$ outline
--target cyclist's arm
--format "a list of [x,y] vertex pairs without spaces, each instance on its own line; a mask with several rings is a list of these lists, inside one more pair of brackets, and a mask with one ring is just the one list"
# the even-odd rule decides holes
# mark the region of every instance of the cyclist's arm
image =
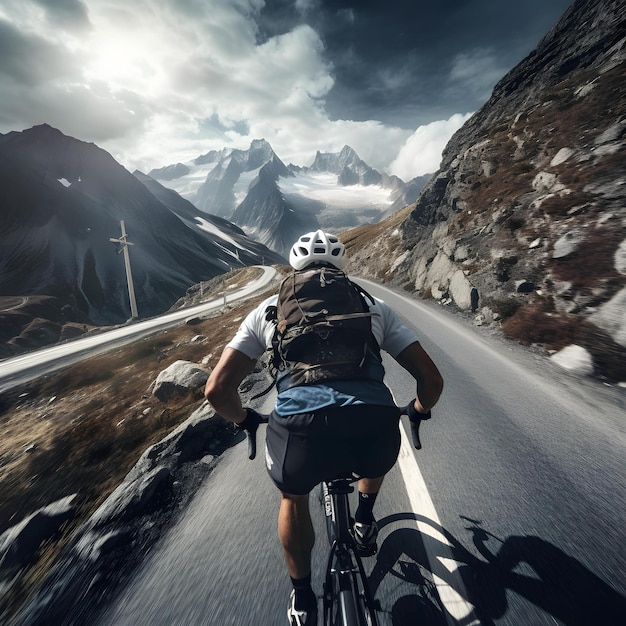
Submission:
[[229,341],[222,354],[218,363],[212,372],[205,387],[205,397],[219,415],[237,424],[242,422],[246,417],[246,412],[242,407],[241,400],[238,391],[238,387],[245,377],[252,371],[257,360],[266,348],[267,337],[271,337],[271,329],[265,315],[266,309],[268,305],[275,303],[277,296],[272,296],[263,302],[249,313],[241,324],[235,336]]
[[226,347],[223,352],[218,363],[212,372],[206,384],[204,394],[206,398],[218,414],[228,420],[238,424],[245,420],[247,414],[242,405],[238,390],[239,385],[243,380],[254,368],[255,360],[234,348]]
[[443,379],[438,369],[432,360],[423,348],[419,342],[415,341],[400,352],[394,359],[413,376],[417,383],[417,388],[416,399],[414,405],[416,410],[420,413],[427,413],[435,405],[439,398],[443,389]]

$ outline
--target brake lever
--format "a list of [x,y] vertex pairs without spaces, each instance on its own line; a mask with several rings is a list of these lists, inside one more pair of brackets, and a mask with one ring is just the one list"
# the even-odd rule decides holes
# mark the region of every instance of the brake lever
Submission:
[[247,438],[248,442],[248,456],[249,460],[253,460],[256,456],[256,432],[259,427],[255,427],[253,431],[246,431]]
[[419,430],[422,420],[415,421],[417,422],[410,421],[413,444],[416,450],[421,450],[422,446],[419,434]]
[[[419,431],[422,421],[430,419],[431,415],[430,411],[421,418],[412,420],[409,416],[409,421],[411,426],[411,434],[414,448],[417,450],[421,450],[422,446],[420,438]],[[412,412],[414,416],[419,415],[415,410],[411,411],[412,403],[410,403],[401,408],[401,414],[410,416]]]
[[[256,456],[257,447],[256,442],[256,436],[258,428],[258,423],[253,430],[247,430],[246,428],[246,432],[248,443],[248,456],[249,460],[253,460]],[[268,423],[268,417],[261,415],[262,418],[259,423]]]

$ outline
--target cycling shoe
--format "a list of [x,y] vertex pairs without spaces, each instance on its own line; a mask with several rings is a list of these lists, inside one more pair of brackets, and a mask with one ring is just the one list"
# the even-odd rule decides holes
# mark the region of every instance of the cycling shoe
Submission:
[[353,528],[353,534],[358,551],[361,556],[371,556],[377,553],[377,547],[378,527],[376,521],[372,521],[371,525],[359,522],[355,522]]
[[297,610],[295,607],[295,591],[292,589],[287,614],[289,622],[289,626],[317,626],[317,606],[315,605],[312,609],[304,610]]

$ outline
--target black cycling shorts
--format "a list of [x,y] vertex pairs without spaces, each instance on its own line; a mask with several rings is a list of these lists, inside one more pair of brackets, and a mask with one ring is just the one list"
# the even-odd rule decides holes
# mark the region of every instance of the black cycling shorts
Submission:
[[266,436],[266,465],[271,479],[282,492],[294,495],[303,495],[308,493],[319,483],[343,473],[354,472],[364,478],[377,478],[387,473],[395,464],[400,448],[399,411],[396,407],[372,405],[353,405],[345,407],[333,407],[314,412],[281,417],[272,412],[269,420]]

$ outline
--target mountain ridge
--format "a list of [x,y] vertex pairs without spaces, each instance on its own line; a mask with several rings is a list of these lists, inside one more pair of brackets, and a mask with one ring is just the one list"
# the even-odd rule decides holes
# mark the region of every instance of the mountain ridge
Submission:
[[178,192],[204,212],[227,218],[241,227],[254,238],[283,255],[287,255],[292,242],[302,233],[320,228],[336,231],[360,224],[381,219],[415,200],[429,176],[418,177],[407,183],[395,176],[380,173],[362,161],[351,147],[345,145],[339,153],[317,152],[311,166],[302,167],[291,164],[287,167],[265,139],[254,139],[248,150],[230,149],[209,152],[185,164],[175,164],[152,170],[147,174]]
[[345,235],[353,250],[353,262],[358,271],[473,314],[476,323],[495,326],[522,343],[543,348],[559,363],[565,349],[577,357],[571,361],[563,358],[566,367],[613,381],[626,381],[626,173],[623,156],[626,138],[626,44],[623,0],[576,1],[530,55],[498,82],[489,101],[453,135],[443,152],[441,166],[421,192],[405,220],[386,229],[369,228],[378,235],[373,240],[365,228]]
[[[124,220],[132,245],[129,251],[139,314],[146,317],[165,311],[192,285],[237,267],[269,261],[281,263],[285,259],[245,236],[241,230],[209,217],[200,222],[193,219],[194,208],[181,198],[165,198],[164,192],[149,188],[124,168],[107,152],[95,145],[69,137],[45,123],[21,132],[8,133],[0,137],[0,186],[3,190],[2,217],[0,224],[0,296],[50,296],[58,300],[60,309],[67,305],[74,321],[99,325],[120,324],[129,318],[128,292],[124,264],[109,238],[119,238],[120,221]],[[0,312],[3,323],[3,352],[20,351],[23,343],[4,334],[14,327],[18,309]],[[22,330],[34,320],[22,311]]]

